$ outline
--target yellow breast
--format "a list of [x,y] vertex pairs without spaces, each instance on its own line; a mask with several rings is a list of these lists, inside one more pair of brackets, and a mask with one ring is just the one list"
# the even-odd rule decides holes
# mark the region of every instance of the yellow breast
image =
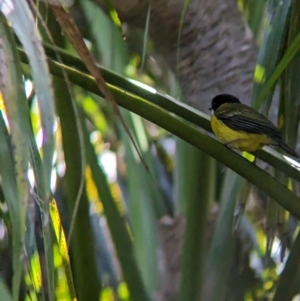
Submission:
[[233,130],[227,126],[221,121],[217,119],[215,115],[212,115],[211,119],[211,123],[212,129],[214,133],[222,143],[227,143],[229,147],[237,149],[243,151],[254,152],[259,149],[267,145],[273,144],[274,142],[270,137],[264,134],[254,134],[248,133],[244,131],[237,131]]

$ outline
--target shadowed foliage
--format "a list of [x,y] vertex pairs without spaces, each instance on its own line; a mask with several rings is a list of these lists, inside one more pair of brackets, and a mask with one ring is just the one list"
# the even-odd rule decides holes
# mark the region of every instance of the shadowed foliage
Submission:
[[72,1],[48,0],[38,1],[13,0],[0,2],[0,110],[0,301],[23,300],[180,301],[299,300],[299,238],[300,202],[298,187],[300,177],[299,162],[275,149],[266,148],[257,153],[256,165],[252,163],[254,154],[234,152],[218,142],[212,134],[208,109],[214,96],[223,93],[230,93],[267,116],[276,124],[284,140],[297,150],[299,114],[299,34],[300,0],[258,0],[160,0],[126,0],[122,1],[82,0]]

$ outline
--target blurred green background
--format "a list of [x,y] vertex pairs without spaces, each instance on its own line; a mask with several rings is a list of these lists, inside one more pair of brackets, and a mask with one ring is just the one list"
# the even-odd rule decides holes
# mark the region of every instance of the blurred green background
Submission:
[[[0,89],[1,93],[0,138],[0,300],[55,300],[210,301],[265,301],[300,300],[300,237],[299,233],[300,203],[299,192],[300,166],[297,161],[270,149],[258,152],[257,166],[250,162],[252,154],[238,154],[226,148],[212,138],[208,115],[211,99],[219,93],[231,93],[268,116],[280,129],[286,142],[297,149],[300,95],[300,0],[193,0],[127,1],[76,0],[73,5],[57,2],[59,8],[53,8],[48,1],[5,0],[0,3]],[[73,19],[120,108],[120,112],[132,136],[128,134],[115,110],[106,100],[90,76],[84,60],[79,59],[80,45],[70,41],[67,33],[72,27],[66,23],[62,26],[56,21],[60,9]]]

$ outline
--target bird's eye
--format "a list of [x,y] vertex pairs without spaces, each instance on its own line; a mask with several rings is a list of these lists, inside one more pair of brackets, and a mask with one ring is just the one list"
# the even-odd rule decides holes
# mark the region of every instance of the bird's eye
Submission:
[[212,109],[210,106],[209,110],[211,111]]

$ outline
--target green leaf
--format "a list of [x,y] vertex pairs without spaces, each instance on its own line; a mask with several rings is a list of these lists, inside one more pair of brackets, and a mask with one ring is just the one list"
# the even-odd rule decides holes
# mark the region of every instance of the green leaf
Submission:
[[[283,118],[284,132],[285,140],[293,147],[296,145],[298,133],[298,127],[299,121],[298,110],[300,102],[300,87],[299,83],[300,79],[299,69],[300,65],[300,35],[299,31],[300,25],[299,13],[300,9],[300,0],[293,0],[291,14],[287,45],[287,49],[280,63],[284,69],[284,73],[281,88],[284,93],[283,102],[283,111],[281,115]],[[281,120],[279,120],[279,124],[281,125]]]
[[135,257],[132,241],[129,235],[128,229],[124,219],[121,215],[112,196],[105,174],[98,164],[98,160],[93,147],[89,140],[89,134],[83,122],[82,123],[85,140],[87,159],[87,161],[91,168],[92,176],[103,205],[109,229],[113,239],[122,270],[124,278],[128,286],[132,300],[137,301],[143,300],[145,301],[150,300],[146,292]]
[[276,64],[276,67],[274,71],[270,76],[267,81],[264,85],[257,99],[257,104],[261,104],[263,100],[267,97],[267,96],[270,90],[274,88],[274,86],[281,75],[291,61],[299,50],[300,44],[300,32],[295,38],[291,44],[286,51],[284,55],[278,64]]
[[299,252],[300,244],[300,233],[299,230],[297,236],[293,244],[288,258],[285,265],[284,269],[280,275],[277,287],[274,296],[272,300],[275,301],[280,301],[284,300],[288,301],[293,299],[295,291],[298,287],[298,282],[300,275],[299,270],[300,272],[300,256]]
[[[129,198],[129,215],[131,219],[132,232],[134,237],[134,248],[135,252],[146,288],[148,292],[153,293],[158,289],[159,279],[158,267],[156,263],[158,259],[157,251],[158,247],[158,241],[156,227],[156,217],[163,215],[165,211],[162,198],[154,182],[155,166],[150,151],[146,133],[141,117],[124,110],[122,110],[122,115],[132,134],[149,168],[151,176],[136,156],[136,152],[132,147],[132,143],[128,141],[128,137],[120,128],[122,133],[121,138],[125,147],[126,160],[129,177],[128,185],[130,197]],[[93,37],[96,42],[96,46],[101,54],[101,60],[104,65],[122,74],[124,72],[128,58],[126,46],[115,26],[107,17],[103,17],[103,12],[96,6],[90,2],[86,1],[80,1],[88,16],[92,9],[93,20],[89,19],[89,23],[93,26]],[[99,26],[106,29],[99,33]],[[137,173],[141,176],[136,177]],[[114,33],[113,39],[111,33]]]
[[[51,87],[51,82],[45,56],[40,37],[34,19],[26,1],[21,0],[19,1],[12,1],[12,5],[9,9],[5,6],[2,6],[2,11],[11,23],[12,27],[22,44],[27,54],[32,68],[32,72],[41,114],[43,137],[43,175],[40,179],[45,181],[44,188],[43,203],[48,204],[50,193],[50,180],[52,169],[52,161],[54,145],[54,116],[53,93]],[[18,156],[23,165],[17,173],[17,182],[23,183],[24,189],[20,192],[23,198],[28,195],[28,187],[24,186],[25,181],[21,177],[18,182],[19,175],[26,175],[27,170],[29,150],[28,139],[30,135],[30,128],[27,123],[29,115],[25,113],[25,103],[24,98],[19,103],[23,109],[21,111],[19,106],[15,106],[16,113],[21,116],[14,122],[8,108],[8,116],[12,123],[12,140],[15,147],[13,124],[20,128],[20,134],[15,138],[20,147],[20,154],[15,150],[15,156],[18,163]],[[45,240],[47,269],[47,279],[49,295],[49,300],[54,300],[54,275],[52,265],[52,254],[50,228],[49,209],[47,205],[43,207],[43,229],[46,234]],[[26,205],[24,200],[24,216],[25,212]],[[24,218],[22,222],[25,226]],[[13,63],[17,65],[15,60]],[[16,86],[20,87],[20,83]],[[7,105],[12,106],[13,103]]]
[[271,83],[269,78],[273,75],[281,56],[283,50],[284,40],[286,37],[288,20],[290,11],[291,1],[293,0],[286,0],[283,5],[282,0],[268,0],[267,13],[265,17],[267,24],[265,30],[265,35],[263,39],[263,43],[261,46],[258,58],[257,65],[254,76],[254,83],[252,95],[252,103],[254,107],[258,108],[263,104],[264,105],[263,112],[268,112],[272,100],[274,89],[274,78]]
[[[52,169],[52,162],[54,147],[54,101],[50,75],[46,61],[45,53],[42,44],[41,38],[38,31],[31,11],[26,0],[12,0],[12,6],[2,5],[1,7],[3,13],[11,23],[13,29],[24,48],[28,57],[32,71],[33,78],[38,99],[39,107],[41,113],[41,117],[43,134],[43,162],[44,176],[47,199],[43,201],[49,201],[50,189],[50,181]],[[49,279],[51,288],[54,288],[54,283]]]
[[264,18],[265,0],[261,0],[257,1],[253,0],[255,1],[250,1],[250,3],[248,3],[249,14],[248,21],[249,26],[251,29],[256,40],[260,39],[260,31]]
[[208,300],[221,301],[225,299],[228,282],[228,278],[230,274],[230,270],[234,252],[235,240],[235,236],[233,232],[234,212],[238,195],[241,195],[246,183],[244,179],[238,176],[229,169],[226,173],[222,187],[220,204],[220,208],[217,220],[213,237],[209,249],[206,261],[205,270],[205,279],[204,294],[203,299]]
[[[125,47],[120,47],[120,44],[124,44],[121,37],[119,32],[115,25],[112,23],[110,19],[96,4],[91,1],[81,0],[80,3],[87,19],[87,22],[90,28],[91,37],[95,42],[95,46],[96,52],[100,54],[102,63],[106,66],[108,66],[113,70],[123,73],[124,71],[124,67],[128,60],[127,51]],[[99,32],[99,28],[102,28],[101,32]]]
[[[157,231],[153,231],[156,227],[156,221],[155,212],[157,200],[153,192],[158,190],[153,184],[153,180],[139,160],[136,153],[124,132],[122,132],[122,139],[124,143],[126,163],[128,167],[127,172],[127,182],[129,193],[128,202],[129,212],[129,217],[131,222],[131,226],[134,239],[133,244],[136,256],[147,291],[152,294],[158,289],[159,279],[158,266],[157,268],[158,256],[157,252],[158,246],[158,242]],[[130,112],[125,112],[124,117],[128,125],[131,117]],[[146,152],[143,152],[143,157],[145,158]]]
[[0,280],[0,299],[3,301],[13,301],[12,297],[11,297],[7,288],[1,279]]
[[[169,111],[210,132],[211,132],[210,119],[207,115],[185,104],[174,99],[169,96],[158,93],[152,88],[148,89],[143,88],[133,83],[129,80],[105,68],[101,68],[101,72],[108,83],[123,90],[145,99]],[[94,85],[90,77],[77,70],[86,71],[85,67],[79,59],[66,53],[65,51],[59,49],[59,54],[64,62],[76,67],[78,70],[64,66],[49,59],[49,63],[52,73],[60,77],[64,78],[61,68],[65,68],[69,78],[74,83],[88,90],[92,89],[97,95],[98,93],[95,88],[90,88]],[[299,167],[292,162],[287,158],[279,153],[269,148],[266,148],[257,152],[256,156],[267,163],[284,172],[288,176],[300,181],[300,176]],[[45,47],[47,54],[55,58],[55,53],[52,47],[46,45]],[[19,50],[22,61],[26,63],[27,61],[25,54],[22,50]]]
[[144,33],[143,42],[142,60],[141,65],[141,72],[143,71],[146,55],[147,49],[147,45],[149,30],[150,21],[151,11],[151,6],[152,5],[148,4],[148,7],[146,20]]
[[[182,301],[186,300],[195,301],[199,300],[205,275],[204,270],[206,249],[207,227],[207,220],[209,209],[209,205],[213,203],[215,189],[214,185],[215,173],[215,160],[205,154],[194,147],[190,145],[184,145],[189,157],[183,157],[191,169],[185,168],[185,170],[189,170],[195,174],[192,178],[188,175],[182,175],[188,179],[190,186],[186,183],[182,191],[186,193],[186,197],[182,201],[185,205],[184,211],[186,218],[186,223],[183,250],[181,262],[181,279],[178,300]],[[196,165],[197,170],[194,169]]]
[[[109,85],[118,104],[123,107],[145,118],[167,130],[205,152],[236,172],[248,180],[275,200],[298,218],[300,218],[300,209],[299,198],[289,190],[265,172],[212,138],[200,132],[189,123],[174,115],[162,108],[142,98],[136,96],[116,87]],[[96,85],[91,77],[69,67],[64,67],[67,73],[70,81],[100,96],[100,93]],[[62,76],[61,67],[52,62],[51,67],[52,72],[58,76]],[[201,120],[206,124],[207,118]],[[201,115],[206,116],[202,112]],[[195,112],[197,110],[190,110]]]
[[[15,194],[7,193],[9,198],[8,203],[15,203],[10,205],[11,213],[11,217],[14,222],[13,229],[13,267],[14,271],[13,282],[13,296],[16,301],[19,297],[19,293],[22,269],[21,256],[23,249],[26,219],[25,219],[28,201],[29,187],[27,176],[29,157],[29,146],[28,142],[29,128],[29,118],[24,89],[21,73],[19,67],[20,66],[15,44],[11,33],[11,29],[6,25],[5,20],[0,23],[1,48],[0,46],[0,73],[1,71],[0,87],[5,107],[10,129],[10,139],[8,137],[2,115],[1,114],[2,121],[1,128],[2,134],[7,145],[3,151],[13,161],[6,164],[11,164],[11,171],[14,173],[10,175],[8,181],[14,181],[11,186],[15,188]],[[5,177],[5,169],[0,172]],[[10,188],[4,188],[5,190]]]
[[[64,191],[66,199],[69,216],[71,221],[73,216],[73,210],[79,210],[74,223],[74,229],[70,243],[70,247],[72,259],[72,268],[74,275],[74,283],[77,299],[92,300],[98,298],[101,290],[101,284],[97,275],[96,265],[95,248],[89,210],[90,204],[85,191],[85,183],[83,180],[82,160],[84,160],[85,152],[82,148],[81,139],[83,136],[80,120],[77,116],[77,112],[78,108],[71,97],[68,88],[62,80],[55,78],[54,84],[56,99],[56,107],[60,122],[62,138],[62,142],[66,167]],[[84,188],[82,192],[80,188],[82,184]],[[85,279],[84,283],[81,279]]]
[[18,202],[17,187],[14,169],[14,161],[12,155],[12,147],[10,137],[6,128],[4,120],[1,111],[0,116],[0,140],[2,141],[0,144],[0,175],[1,175],[3,191],[8,208],[12,226],[12,247],[13,269],[14,273],[13,280],[13,288],[14,300],[17,300],[19,293],[22,269],[23,268],[20,260],[22,252],[23,238],[24,233],[23,233],[25,225],[22,224],[22,220],[20,219],[21,209]]

